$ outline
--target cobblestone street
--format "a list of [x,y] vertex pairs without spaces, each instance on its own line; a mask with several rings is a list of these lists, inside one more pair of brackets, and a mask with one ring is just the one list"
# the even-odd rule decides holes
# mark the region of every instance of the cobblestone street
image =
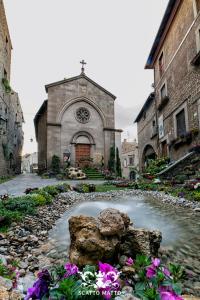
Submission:
[[43,187],[49,185],[53,185],[65,182],[70,184],[71,185],[75,185],[78,183],[83,183],[81,182],[88,183],[100,184],[104,181],[98,180],[74,180],[58,181],[58,180],[54,178],[50,179],[43,179],[35,174],[22,174],[17,176],[13,179],[4,183],[0,184],[0,195],[8,193],[10,195],[16,196],[21,195],[23,194],[27,187],[28,188],[32,188],[39,187],[37,188]]

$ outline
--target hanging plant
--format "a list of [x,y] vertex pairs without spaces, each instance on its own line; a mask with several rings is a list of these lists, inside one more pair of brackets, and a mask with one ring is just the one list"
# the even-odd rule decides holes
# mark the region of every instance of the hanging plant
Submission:
[[7,93],[11,93],[12,91],[12,89],[9,82],[7,78],[2,78],[2,83],[5,89],[6,94]]

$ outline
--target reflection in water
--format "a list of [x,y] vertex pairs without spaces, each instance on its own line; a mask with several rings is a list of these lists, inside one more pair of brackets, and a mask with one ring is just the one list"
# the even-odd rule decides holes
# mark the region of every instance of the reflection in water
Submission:
[[69,244],[68,219],[72,216],[81,214],[96,217],[102,209],[111,208],[115,208],[128,214],[133,222],[135,227],[154,229],[159,229],[162,233],[163,237],[162,246],[170,246],[176,251],[184,252],[188,255],[193,254],[196,250],[196,256],[200,255],[198,254],[200,247],[200,240],[199,236],[200,228],[200,218],[191,211],[185,208],[171,206],[162,203],[156,199],[145,197],[147,198],[142,197],[124,196],[123,199],[117,199],[108,201],[102,200],[86,202],[80,204],[74,207],[69,211],[65,213],[61,219],[57,222],[55,227],[50,232],[49,238],[54,241],[54,248],[62,255],[62,253],[66,255]]

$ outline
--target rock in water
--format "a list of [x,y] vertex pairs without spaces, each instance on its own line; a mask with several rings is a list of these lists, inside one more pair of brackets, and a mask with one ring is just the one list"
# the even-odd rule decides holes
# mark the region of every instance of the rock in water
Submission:
[[69,229],[71,237],[71,242],[69,256],[71,262],[76,264],[80,266],[83,266],[87,264],[96,264],[100,260],[107,261],[111,261],[115,258],[117,246],[119,247],[119,238],[113,237],[106,239],[101,235],[99,230],[97,221],[95,218],[84,216],[78,216],[76,217],[71,217],[69,220]]
[[158,256],[158,252],[162,239],[162,235],[160,231],[156,230],[149,230],[140,228],[138,229],[134,228],[131,226],[129,226],[126,234],[123,240],[120,245],[120,250],[123,254],[128,256],[130,257],[134,257],[138,254],[143,254],[149,256],[157,257]]
[[103,210],[100,214],[98,218],[99,222],[99,227],[100,233],[104,236],[109,236],[118,235],[120,236],[125,233],[125,231],[130,223],[130,219],[127,214],[122,213],[117,210],[118,209],[108,208],[110,209]]
[[143,229],[136,229],[130,225],[130,219],[127,214],[122,213],[115,209],[104,209],[99,215],[97,219],[93,217],[83,216],[83,215],[71,217],[69,220],[69,228],[71,240],[69,255],[70,261],[80,266],[83,266],[87,264],[95,264],[101,261],[113,263],[118,261],[119,256],[124,255],[130,256],[134,258],[137,254],[143,254],[153,256],[158,256],[158,251],[162,237],[160,231],[151,231]]

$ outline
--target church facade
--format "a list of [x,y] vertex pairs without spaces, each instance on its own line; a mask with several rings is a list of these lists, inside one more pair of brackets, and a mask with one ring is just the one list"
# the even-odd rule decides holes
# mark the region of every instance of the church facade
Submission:
[[115,122],[114,105],[116,97],[85,75],[83,67],[81,75],[50,84],[45,86],[48,97],[43,103],[35,117],[34,121],[35,125],[36,137],[38,144],[38,167],[40,172],[50,168],[53,155],[59,156],[62,165],[69,160],[71,166],[77,166],[82,167],[85,161],[90,162],[90,165],[107,167],[109,158],[110,150],[112,146],[118,147],[121,153],[121,130],[115,129]]

